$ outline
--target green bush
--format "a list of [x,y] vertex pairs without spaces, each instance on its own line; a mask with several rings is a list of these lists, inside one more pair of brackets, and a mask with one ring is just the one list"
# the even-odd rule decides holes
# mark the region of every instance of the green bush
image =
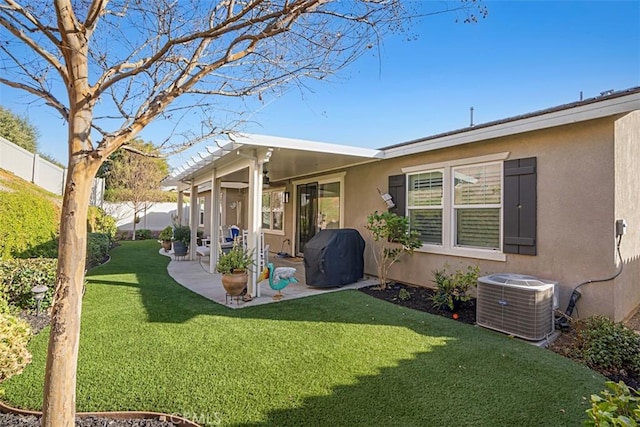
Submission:
[[57,260],[43,258],[41,259],[17,259],[0,261],[0,284],[9,304],[24,309],[36,309],[36,303],[33,297],[31,290],[35,285],[45,285],[49,288],[41,304],[41,308],[46,309],[51,305],[56,276]]
[[592,407],[586,411],[589,420],[584,421],[584,425],[589,427],[606,426],[637,426],[640,421],[640,393],[627,385],[621,381],[617,383],[610,381],[606,381],[606,387],[610,390],[605,390],[598,395],[591,395],[591,401]]
[[27,349],[30,333],[29,325],[24,321],[6,313],[0,313],[0,382],[20,373],[23,369],[31,360],[31,355]]
[[151,230],[145,229],[138,229],[140,230],[136,230],[136,240],[144,240],[151,239],[153,236]]
[[168,226],[160,232],[158,238],[161,240],[172,240],[173,236],[173,227],[169,226]]
[[173,237],[174,241],[182,241],[187,246],[189,246],[191,235],[190,227],[186,225],[184,226],[175,226],[173,234]]
[[11,192],[0,191],[0,259],[43,257],[55,257],[57,252],[57,237],[59,230],[59,209],[57,205],[41,195],[19,189]]
[[593,316],[575,323],[578,341],[577,346],[578,356],[594,369],[619,373],[623,370],[629,373],[640,373],[640,336],[632,330],[621,323],[617,323],[604,316]]
[[117,230],[116,219],[108,214],[101,208],[94,206],[89,206],[87,222],[87,231],[90,233],[103,233],[108,235],[111,241],[115,239]]
[[434,281],[436,284],[436,289],[431,299],[433,306],[439,309],[447,308],[453,311],[457,304],[467,301],[471,298],[467,291],[476,286],[479,272],[479,267],[469,265],[466,271],[460,269],[451,274],[446,271],[449,267],[446,263],[442,270],[438,270],[434,271]]
[[103,233],[89,233],[87,236],[87,250],[86,263],[87,267],[92,267],[101,264],[108,255],[110,247],[110,235]]

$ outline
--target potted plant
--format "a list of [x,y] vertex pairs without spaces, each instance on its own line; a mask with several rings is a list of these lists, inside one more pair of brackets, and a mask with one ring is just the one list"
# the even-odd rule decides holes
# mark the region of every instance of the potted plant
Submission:
[[412,256],[414,249],[421,247],[422,243],[418,237],[418,233],[409,229],[409,219],[387,211],[382,213],[376,211],[367,217],[367,223],[364,227],[371,232],[373,239],[373,251],[374,259],[377,265],[378,280],[380,289],[386,289],[388,273],[392,265],[396,263],[405,252]]
[[227,294],[231,296],[239,296],[246,289],[248,278],[247,272],[254,263],[253,256],[253,251],[247,251],[236,241],[230,251],[226,253],[221,252],[219,256],[216,268],[219,273],[222,273],[222,283]]
[[434,270],[434,281],[436,285],[435,293],[431,297],[433,306],[439,309],[447,309],[452,312],[456,312],[464,302],[470,300],[469,290],[477,285],[478,274],[480,270],[478,266],[469,265],[466,271],[460,269],[452,273],[447,273],[448,265],[446,263],[442,270]]
[[177,257],[186,256],[191,236],[190,226],[174,226],[173,233],[173,239],[174,255]]
[[173,228],[170,226],[168,226],[160,232],[158,236],[159,240],[163,241],[162,242],[162,248],[163,246],[165,252],[167,252],[171,249],[173,234]]

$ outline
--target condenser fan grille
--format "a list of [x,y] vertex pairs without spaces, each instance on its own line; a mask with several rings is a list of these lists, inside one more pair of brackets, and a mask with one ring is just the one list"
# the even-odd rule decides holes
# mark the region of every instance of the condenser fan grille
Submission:
[[477,318],[476,323],[481,326],[496,330],[529,340],[542,340],[553,331],[553,307],[554,285],[548,284],[537,286],[521,286],[505,284],[488,283],[481,278],[478,282],[477,295]]

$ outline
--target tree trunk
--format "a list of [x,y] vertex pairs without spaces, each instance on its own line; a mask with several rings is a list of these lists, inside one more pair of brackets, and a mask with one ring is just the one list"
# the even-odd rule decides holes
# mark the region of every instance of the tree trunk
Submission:
[[87,225],[87,214],[94,168],[89,167],[87,158],[81,160],[73,159],[69,163],[61,216],[57,277],[54,296],[45,380],[42,427],[74,427],[76,387],[76,376],[80,329],[81,308],[85,269]]

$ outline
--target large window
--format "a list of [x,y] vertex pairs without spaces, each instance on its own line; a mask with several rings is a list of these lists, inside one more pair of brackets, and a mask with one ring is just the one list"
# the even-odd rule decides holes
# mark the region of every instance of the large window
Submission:
[[454,245],[459,246],[496,249],[500,249],[500,234],[502,165],[498,163],[468,166],[453,168],[453,207],[455,222],[455,238]]
[[425,249],[434,248],[445,253],[453,253],[460,251],[501,251],[502,192],[502,162],[498,161],[470,164],[465,164],[461,161],[426,165],[422,171],[420,167],[407,168],[407,214],[409,218],[411,229],[419,232]]
[[265,231],[269,231],[282,232],[284,229],[284,191],[280,190],[269,191],[263,192],[262,199],[262,229]]

